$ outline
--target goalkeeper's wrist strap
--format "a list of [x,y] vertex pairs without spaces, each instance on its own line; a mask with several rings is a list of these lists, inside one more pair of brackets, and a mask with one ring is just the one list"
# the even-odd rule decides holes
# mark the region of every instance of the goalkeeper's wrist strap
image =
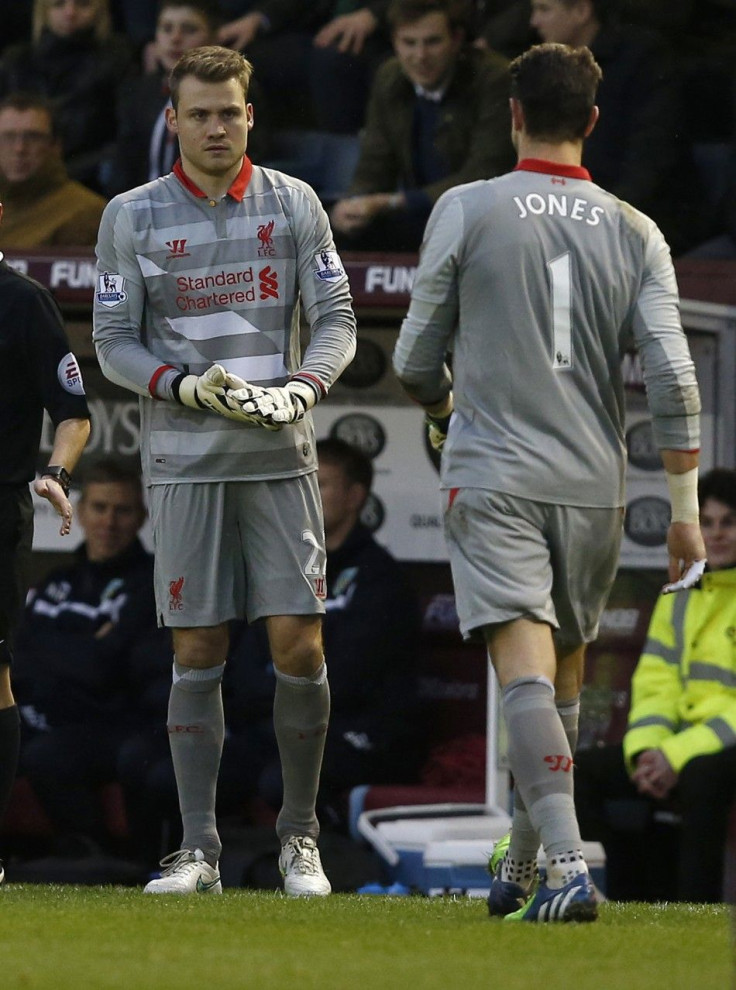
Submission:
[[197,376],[180,373],[171,383],[171,389],[174,400],[179,404],[193,408],[207,409],[207,406],[202,403],[197,394],[196,388]]
[[680,474],[672,474],[665,471],[671,506],[671,516],[672,522],[699,523],[698,488],[698,467]]
[[289,384],[298,386],[298,389],[293,389],[292,393],[305,407],[305,411],[312,408],[317,402],[326,396],[327,390],[323,383],[316,377],[307,372],[299,372],[291,378]]

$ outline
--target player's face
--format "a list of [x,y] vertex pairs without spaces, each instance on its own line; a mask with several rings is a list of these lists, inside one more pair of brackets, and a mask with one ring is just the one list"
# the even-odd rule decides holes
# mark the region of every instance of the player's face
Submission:
[[125,551],[132,543],[145,519],[145,510],[135,489],[125,483],[115,482],[92,482],[87,485],[77,508],[79,523],[85,534],[88,558],[93,562],[104,562]]
[[203,173],[208,176],[223,176],[238,169],[246,150],[248,133],[253,124],[252,106],[246,103],[242,88],[236,78],[220,82],[203,82],[191,75],[181,80],[177,111],[167,110],[167,120],[171,129],[178,135],[181,154],[185,170]]
[[47,5],[46,22],[49,29],[55,34],[62,37],[67,37],[79,31],[87,30],[94,25],[97,15],[98,0],[50,0]]
[[700,514],[700,523],[706,550],[709,565],[713,570],[736,566],[736,512],[724,503],[714,498],[707,498],[701,507]]
[[462,34],[451,29],[445,16],[441,13],[431,13],[410,24],[399,26],[393,34],[394,49],[404,72],[411,82],[428,90],[438,89],[450,76],[459,52],[462,40]]
[[0,112],[0,171],[7,180],[14,183],[22,182],[34,175],[48,158],[50,149],[57,147],[52,135],[51,122],[47,113],[40,109],[32,108],[25,110],[18,110],[8,107]]
[[531,26],[536,30],[543,42],[551,42],[571,45],[575,45],[579,26],[580,16],[583,12],[580,4],[567,5],[560,0],[532,0],[532,9],[530,21]]
[[156,29],[155,42],[158,59],[165,70],[169,73],[183,53],[193,48],[210,44],[213,39],[206,19],[198,11],[185,6],[164,9],[159,16]]

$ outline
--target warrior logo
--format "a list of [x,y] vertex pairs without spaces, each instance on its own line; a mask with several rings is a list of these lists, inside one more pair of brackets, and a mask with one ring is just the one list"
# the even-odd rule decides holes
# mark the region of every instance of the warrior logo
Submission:
[[182,591],[184,580],[183,576],[170,582],[169,589],[170,596],[169,605],[169,610],[174,611],[183,610]]
[[170,253],[167,257],[167,259],[174,258],[178,258],[190,256],[190,252],[186,251],[187,239],[177,239],[166,242],[166,246],[169,248]]
[[260,299],[265,300],[269,298],[278,299],[279,295],[278,290],[278,275],[272,270],[270,266],[267,266],[258,273],[260,282],[259,286],[260,290]]
[[551,772],[556,772],[561,771],[565,773],[569,773],[572,770],[573,762],[571,758],[563,754],[558,754],[554,755],[548,755],[544,757],[544,762],[548,764]]

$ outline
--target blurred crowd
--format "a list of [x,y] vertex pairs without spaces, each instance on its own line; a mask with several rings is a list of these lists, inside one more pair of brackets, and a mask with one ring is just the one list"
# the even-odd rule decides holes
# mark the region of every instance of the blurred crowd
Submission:
[[508,61],[539,40],[589,46],[603,69],[600,124],[587,144],[585,164],[597,182],[651,215],[663,230],[674,252],[726,258],[736,255],[736,174],[734,146],[734,55],[736,51],[736,0],[401,0],[162,0],[157,5],[146,0],[6,0],[0,47],[0,196],[6,208],[3,248],[94,244],[99,213],[108,198],[169,171],[177,157],[177,144],[165,124],[168,73],[183,51],[199,45],[220,44],[242,50],[256,68],[251,96],[256,121],[247,153],[255,163],[280,168],[310,182],[328,207],[340,249],[417,250],[432,203],[449,186],[499,174],[514,164],[508,125]]

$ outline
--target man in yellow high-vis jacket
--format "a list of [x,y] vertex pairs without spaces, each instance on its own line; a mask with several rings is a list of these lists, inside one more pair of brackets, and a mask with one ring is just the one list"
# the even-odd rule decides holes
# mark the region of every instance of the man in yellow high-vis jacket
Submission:
[[[703,476],[699,486],[700,520],[710,568],[696,587],[671,595],[661,595],[654,608],[645,647],[633,676],[631,707],[623,745],[580,751],[576,756],[575,797],[583,838],[602,840],[607,853],[607,894],[614,899],[721,901],[723,858],[729,808],[736,792],[736,470],[716,469]],[[662,822],[679,821],[678,834],[668,844]]]

